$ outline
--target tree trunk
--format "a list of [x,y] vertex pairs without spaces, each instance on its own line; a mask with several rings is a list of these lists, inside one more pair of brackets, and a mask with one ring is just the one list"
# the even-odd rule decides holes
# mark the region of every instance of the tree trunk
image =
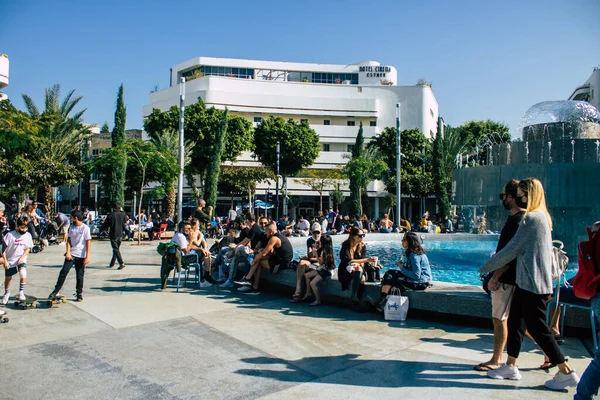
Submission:
[[166,201],[165,216],[168,218],[173,218],[174,216],[175,207],[176,203],[176,194],[174,182],[169,185],[171,186],[167,186],[166,190],[165,203]]
[[55,210],[54,201],[52,194],[52,189],[51,185],[44,185],[44,201],[46,208],[46,212],[47,214],[48,210],[52,210],[52,212]]
[[323,197],[322,192],[319,192],[320,203],[319,204],[319,211],[323,212],[322,201]]

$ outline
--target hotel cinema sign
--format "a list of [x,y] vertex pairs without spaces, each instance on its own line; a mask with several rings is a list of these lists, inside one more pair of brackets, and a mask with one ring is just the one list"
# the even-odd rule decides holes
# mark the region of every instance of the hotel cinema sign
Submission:
[[365,77],[370,78],[386,78],[386,74],[390,72],[391,72],[391,67],[387,66],[359,66],[359,73],[365,73]]

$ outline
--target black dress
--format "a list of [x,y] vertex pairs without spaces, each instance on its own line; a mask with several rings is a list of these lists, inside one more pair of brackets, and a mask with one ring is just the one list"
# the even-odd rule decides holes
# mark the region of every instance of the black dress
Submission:
[[352,273],[348,272],[346,269],[352,259],[362,259],[368,257],[366,256],[367,252],[366,245],[364,245],[360,254],[355,254],[355,258],[351,258],[350,253],[350,241],[345,241],[342,245],[340,252],[340,263],[338,267],[338,280],[342,286],[342,290],[347,290],[352,280]]

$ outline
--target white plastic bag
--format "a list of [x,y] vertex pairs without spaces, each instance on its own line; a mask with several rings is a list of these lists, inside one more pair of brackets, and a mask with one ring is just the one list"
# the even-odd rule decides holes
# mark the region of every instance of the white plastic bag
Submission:
[[408,297],[400,295],[399,291],[396,291],[391,294],[387,296],[387,301],[384,310],[384,316],[385,320],[389,320],[404,321],[406,320],[409,307],[409,301]]

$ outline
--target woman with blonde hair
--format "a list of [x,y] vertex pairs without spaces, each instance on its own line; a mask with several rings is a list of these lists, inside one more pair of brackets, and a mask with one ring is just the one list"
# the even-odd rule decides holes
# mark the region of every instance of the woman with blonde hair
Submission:
[[480,269],[479,273],[486,273],[497,270],[517,258],[516,279],[516,287],[513,297],[508,320],[507,363],[497,369],[488,371],[488,377],[495,379],[512,379],[517,380],[521,378],[517,364],[523,338],[526,330],[549,358],[551,363],[556,365],[559,370],[553,378],[545,383],[546,387],[553,390],[563,390],[568,387],[577,385],[579,378],[572,368],[566,363],[565,358],[545,320],[546,306],[549,296],[553,293],[552,270],[552,220],[546,206],[544,190],[540,181],[534,178],[528,178],[519,182],[516,201],[517,206],[526,209],[526,213],[513,239],[501,250],[489,259]]

